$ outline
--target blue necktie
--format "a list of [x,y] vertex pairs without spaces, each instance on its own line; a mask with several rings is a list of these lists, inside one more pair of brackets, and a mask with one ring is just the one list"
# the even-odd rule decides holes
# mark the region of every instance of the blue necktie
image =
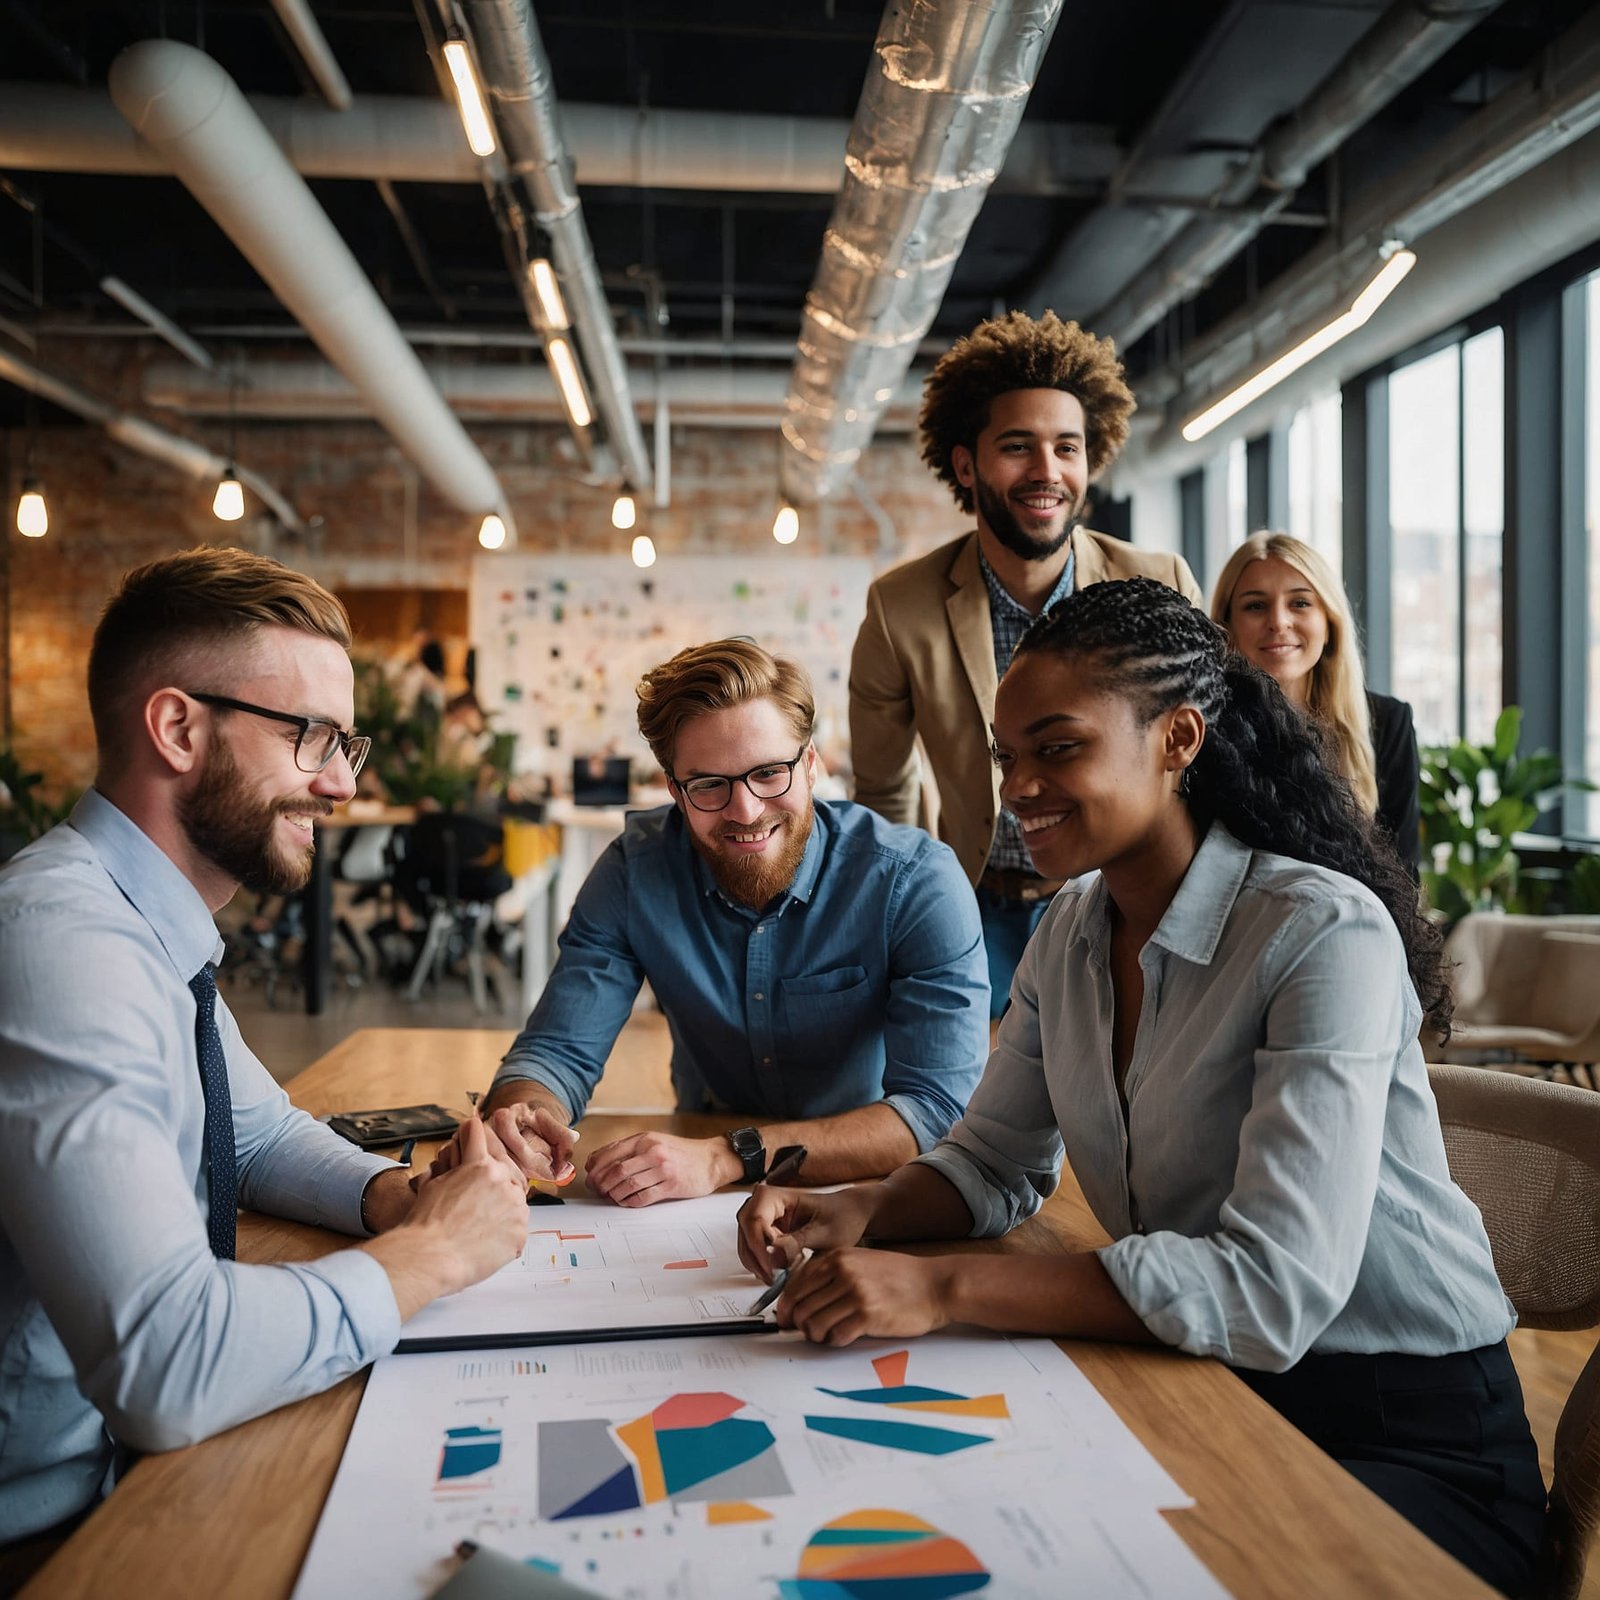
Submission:
[[215,1018],[216,983],[214,967],[208,962],[188,985],[196,998],[196,1042],[205,1109],[205,1151],[209,1190],[208,1236],[214,1255],[220,1259],[234,1260],[236,1250],[237,1173],[231,1095],[225,1058]]

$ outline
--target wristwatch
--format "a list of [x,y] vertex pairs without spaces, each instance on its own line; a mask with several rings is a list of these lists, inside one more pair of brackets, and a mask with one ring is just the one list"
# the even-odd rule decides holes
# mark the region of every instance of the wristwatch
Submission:
[[742,1182],[757,1183],[763,1178],[767,1169],[766,1149],[760,1133],[755,1127],[749,1126],[730,1131],[725,1136],[743,1166]]

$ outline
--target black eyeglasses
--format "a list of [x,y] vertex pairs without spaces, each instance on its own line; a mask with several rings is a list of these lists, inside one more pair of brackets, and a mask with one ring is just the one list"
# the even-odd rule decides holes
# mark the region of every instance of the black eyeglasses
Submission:
[[244,712],[298,727],[300,731],[295,748],[295,762],[299,770],[311,774],[319,773],[330,763],[336,751],[342,750],[354,776],[359,773],[371,748],[371,737],[342,731],[337,724],[327,719],[281,712],[220,695],[185,691],[192,699],[211,706]]
[[684,794],[691,805],[705,813],[723,810],[732,800],[734,784],[743,782],[752,795],[759,799],[776,799],[791,789],[795,768],[805,754],[807,746],[802,746],[794,759],[784,762],[768,762],[737,775],[701,774],[685,780],[668,773],[669,778]]

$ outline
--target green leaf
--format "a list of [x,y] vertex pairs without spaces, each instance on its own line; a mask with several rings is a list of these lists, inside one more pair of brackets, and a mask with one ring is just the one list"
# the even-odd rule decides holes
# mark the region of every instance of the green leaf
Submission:
[[1505,763],[1514,755],[1519,741],[1523,717],[1522,707],[1508,704],[1502,711],[1496,721],[1492,746],[1492,757],[1496,762]]

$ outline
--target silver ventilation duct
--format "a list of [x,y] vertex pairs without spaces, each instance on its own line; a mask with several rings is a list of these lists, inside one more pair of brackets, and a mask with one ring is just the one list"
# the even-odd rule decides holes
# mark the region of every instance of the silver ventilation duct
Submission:
[[126,412],[0,348],[0,378],[102,427],[116,442],[169,465],[197,481],[220,479],[231,466],[285,528],[304,535],[307,531],[305,523],[284,496],[266,479],[186,438]]
[[493,470],[439,394],[342,238],[221,65],[192,47],[171,41],[144,41],[121,52],[110,69],[112,99],[134,129],[171,163],[171,167],[328,357],[366,397],[373,415],[442,494],[465,513],[501,515],[511,532],[510,514]]
[[782,462],[783,490],[790,500],[808,503],[827,496],[849,475],[931,324],[969,230],[1004,160],[1060,11],[1060,0],[924,0],[910,7],[889,0],[848,142],[845,177],[824,238],[822,257],[807,297],[782,430],[789,445]]
[[627,373],[579,201],[573,171],[560,126],[551,71],[529,0],[466,0],[463,7],[510,171],[528,195],[540,227],[549,235],[552,258],[582,354],[595,407],[630,486],[642,492],[649,490],[654,473],[630,396]]
[[[1286,207],[1308,173],[1499,5],[1503,0],[1397,0],[1369,29],[1300,109],[1272,130],[1212,198],[1213,205],[1232,214],[1195,217],[1116,297],[1094,313],[1088,324],[1126,347],[1156,323],[1172,306],[1194,294],[1249,243],[1275,214]],[[1275,197],[1264,209],[1239,212],[1263,190]]]

